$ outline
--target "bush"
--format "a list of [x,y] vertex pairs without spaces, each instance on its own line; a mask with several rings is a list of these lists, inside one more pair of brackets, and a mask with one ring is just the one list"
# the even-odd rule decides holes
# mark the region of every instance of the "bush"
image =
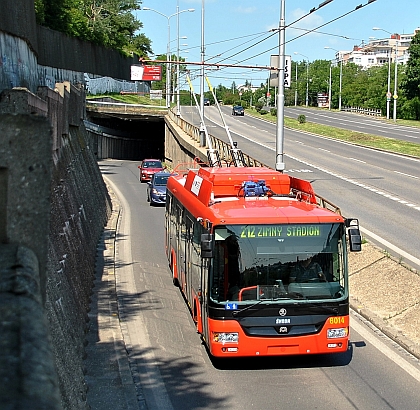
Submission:
[[260,112],[263,106],[263,104],[259,102],[255,104],[255,108],[257,112]]
[[272,108],[271,107],[270,112],[271,115],[276,117],[277,115],[277,108]]
[[301,124],[305,123],[306,122],[306,118],[305,115],[301,114],[297,117],[298,122]]
[[265,109],[260,109],[259,113],[262,115],[268,114],[268,111],[264,110]]

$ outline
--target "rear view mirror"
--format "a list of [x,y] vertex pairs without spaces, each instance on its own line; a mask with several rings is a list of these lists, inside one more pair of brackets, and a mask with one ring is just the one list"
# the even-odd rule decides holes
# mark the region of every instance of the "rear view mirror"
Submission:
[[362,240],[360,232],[358,220],[356,219],[346,219],[346,224],[348,236],[350,251],[353,252],[360,252],[362,249]]
[[201,256],[204,258],[212,258],[213,256],[213,235],[211,234],[202,234],[201,237]]

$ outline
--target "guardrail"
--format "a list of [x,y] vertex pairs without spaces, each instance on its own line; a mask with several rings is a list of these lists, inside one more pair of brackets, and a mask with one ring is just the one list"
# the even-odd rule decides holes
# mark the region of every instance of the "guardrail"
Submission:
[[[231,145],[224,141],[210,134],[209,133],[209,138],[211,141],[211,145],[214,149],[218,151],[221,160],[223,165],[230,166],[234,163],[234,159],[232,157],[232,149]],[[186,121],[180,117],[175,114],[172,110],[168,110],[168,114],[172,122],[173,122],[180,128],[196,142],[199,143],[200,141],[200,128]],[[242,152],[245,165],[251,167],[269,167],[268,165],[258,160],[243,152]],[[202,148],[209,148],[207,146]]]
[[156,109],[163,110],[167,110],[167,107],[163,106],[154,105],[138,104],[122,103],[110,102],[87,100],[86,103],[86,107],[91,109],[95,107],[96,108],[101,106],[105,106],[109,108],[112,108],[119,112],[133,113],[139,108]]
[[380,109],[371,109],[359,107],[342,107],[341,111],[358,113],[360,114],[372,116],[378,116],[378,117],[382,116],[382,113]]
[[[232,148],[229,144],[222,140],[209,134],[209,138],[211,139],[212,147],[217,150],[223,165],[230,166],[234,163],[231,153],[232,153]],[[196,142],[200,142],[199,128],[189,123],[176,115],[173,111],[169,110],[168,115],[173,122],[186,133]],[[339,207],[326,199],[315,193],[314,193],[318,206],[325,208],[333,212],[341,215],[341,211]],[[253,167],[262,167],[273,168],[257,160],[246,153],[242,153],[246,166]],[[208,148],[207,146],[202,148]]]

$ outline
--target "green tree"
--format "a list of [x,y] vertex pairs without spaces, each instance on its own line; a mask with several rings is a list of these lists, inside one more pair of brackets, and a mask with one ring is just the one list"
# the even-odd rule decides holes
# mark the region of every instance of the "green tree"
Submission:
[[35,10],[38,23],[57,31],[63,32],[68,35],[121,51],[127,55],[134,54],[144,56],[152,52],[150,40],[143,34],[137,32],[143,27],[141,22],[135,18],[133,11],[140,9],[141,0],[35,0]]
[[403,116],[409,115],[417,120],[420,120],[420,30],[413,38],[408,50],[409,54],[409,58],[406,66],[404,78],[401,82],[401,89],[403,93],[409,101],[406,101],[404,105],[400,103],[404,109],[405,115]]

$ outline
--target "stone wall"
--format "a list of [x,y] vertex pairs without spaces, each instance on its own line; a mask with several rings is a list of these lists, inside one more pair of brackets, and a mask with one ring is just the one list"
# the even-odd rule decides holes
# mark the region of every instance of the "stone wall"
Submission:
[[94,278],[97,243],[111,211],[109,197],[93,153],[86,143],[86,132],[83,124],[85,97],[84,91],[69,84],[57,84],[57,92],[40,87],[38,96],[25,89],[6,90],[0,96],[0,208],[0,313],[5,320],[0,321],[1,344],[0,355],[0,401],[16,409],[46,408],[86,409],[86,390],[83,365],[85,334],[87,330],[88,313]]

